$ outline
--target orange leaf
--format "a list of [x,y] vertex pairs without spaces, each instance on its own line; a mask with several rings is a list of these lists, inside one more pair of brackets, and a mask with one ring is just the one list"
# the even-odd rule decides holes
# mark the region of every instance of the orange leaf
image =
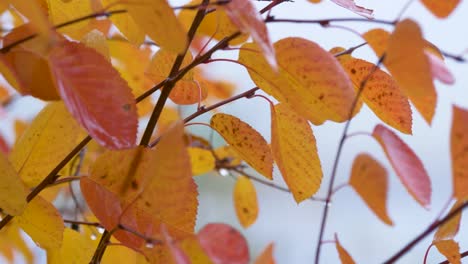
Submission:
[[[207,97],[207,91],[193,80],[193,71],[189,71],[183,78],[176,83],[170,94],[169,98],[177,104],[182,104],[184,105],[198,103]],[[146,74],[150,79],[156,83],[159,83],[168,78],[173,64],[177,56],[177,54],[165,49],[160,49],[153,57],[150,64],[147,69]],[[182,63],[182,67],[187,66],[192,60],[192,56],[189,51],[184,58]]]
[[387,54],[384,63],[403,91],[411,100],[415,106],[429,125],[431,123],[435,110],[437,96],[432,79],[431,68],[429,61],[424,51],[426,44],[418,24],[411,20],[407,19],[398,23],[394,31],[389,39]]
[[327,120],[343,122],[349,118],[349,114],[355,95],[351,82],[339,63],[332,55],[313,42],[300,38],[286,38],[274,43],[279,69],[279,73],[274,72],[258,54],[258,48],[252,43],[243,44],[239,54],[239,62],[245,65],[252,79],[259,88],[273,96],[280,102],[286,104],[300,115],[305,117],[314,124],[318,125]]
[[430,179],[422,163],[410,147],[403,141],[392,131],[382,125],[377,125],[374,129],[372,136],[376,139],[383,149],[392,166],[403,184],[408,191],[418,203],[427,208],[430,204],[431,196],[431,184]]
[[378,57],[382,57],[387,50],[388,46],[388,42],[390,37],[390,33],[387,31],[383,29],[377,28],[378,29],[373,29],[363,34],[362,36],[373,50],[376,54]]
[[285,181],[292,193],[297,203],[309,198],[317,192],[320,186],[323,175],[316,145],[316,141],[311,128],[307,120],[290,109],[284,104],[278,104],[271,108],[272,119],[271,138],[272,152],[275,160]]
[[211,127],[217,131],[239,154],[247,163],[264,176],[272,180],[273,158],[270,148],[264,138],[248,124],[242,121],[236,117],[231,115],[218,113],[214,115],[211,119],[210,123]]
[[[67,22],[94,13],[91,5],[91,1],[69,1],[67,2],[55,0],[47,0],[48,6],[49,20],[55,25]],[[87,19],[70,25],[66,27],[59,29],[59,33],[60,32],[69,36],[75,39],[81,39],[84,35],[90,31],[90,26],[91,20]]]
[[[193,233],[197,210],[197,189],[191,174],[190,163],[183,139],[183,126],[179,124],[165,134],[154,150],[141,147],[127,150],[106,152],[95,162],[91,172],[91,180],[82,180],[81,185],[86,201],[94,213],[107,229],[115,227],[119,218],[121,224],[149,237],[159,237],[161,224],[165,225],[174,239],[181,239]],[[145,241],[139,237],[125,231],[117,231],[115,235],[122,243],[135,249],[143,250],[146,256],[150,258],[158,257],[154,251],[145,248]],[[103,203],[107,204],[110,209],[106,209]],[[121,216],[122,211],[126,212]]]
[[233,196],[234,204],[239,221],[244,228],[251,226],[256,220],[258,216],[258,204],[256,191],[255,187],[249,178],[244,176],[240,176],[237,180],[234,189]]
[[68,42],[63,42],[54,47],[49,56],[49,63],[57,89],[71,113],[90,134],[95,139],[101,144],[112,149],[121,149],[135,146],[137,127],[137,118],[135,100],[127,84],[105,58],[94,50],[78,43]]
[[264,250],[256,259],[254,263],[255,264],[274,264],[276,263],[273,255],[274,244],[272,243],[270,243]]
[[406,134],[412,134],[412,112],[407,98],[400,90],[397,84],[392,77],[385,72],[378,68],[373,72],[375,65],[369,62],[360,59],[351,58],[347,59],[339,59],[343,67],[347,72],[354,85],[355,90],[358,91],[363,81],[372,73],[365,86],[362,92],[361,97],[364,101],[381,120],[393,127]]
[[47,19],[47,15],[38,3],[37,1],[23,0],[6,0],[9,2],[21,13],[26,17],[27,17],[31,24],[35,29],[37,31],[44,35],[46,39],[49,35],[50,28],[51,26]]
[[[460,211],[458,214],[457,214],[448,221],[443,224],[439,227],[437,231],[434,235],[434,237],[433,241],[448,240],[450,240],[454,238],[458,232],[460,227],[461,217],[462,215]],[[464,203],[461,201],[457,201],[452,207],[450,211],[450,213],[461,206]]]
[[393,225],[392,221],[388,215],[386,203],[387,199],[388,185],[387,173],[384,167],[370,156],[367,154],[359,154],[354,161],[350,178],[349,183],[372,211],[385,223],[388,225]]
[[343,248],[338,239],[337,235],[335,233],[335,243],[336,249],[338,253],[340,260],[342,264],[354,264],[355,262],[348,252],[347,252],[345,248]]
[[453,112],[451,132],[451,148],[452,170],[454,197],[460,200],[467,199],[468,197],[468,124],[468,111],[457,106],[453,106]]
[[249,252],[246,240],[238,231],[228,225],[220,223],[206,224],[199,232],[197,236],[202,247],[213,262],[215,264],[247,264],[249,261]]
[[442,1],[438,0],[421,0],[425,7],[431,11],[436,17],[441,18],[445,18],[449,16],[458,5],[460,2],[460,0],[446,0]]
[[228,4],[221,6],[226,10],[226,14],[242,33],[250,34],[254,42],[259,46],[261,51],[268,63],[274,70],[276,72],[278,68],[274,48],[272,45],[269,37],[267,28],[262,18],[255,8],[254,4],[249,0],[230,0]]
[[338,5],[347,9],[357,14],[367,18],[372,19],[373,17],[373,10],[365,8],[361,6],[355,4],[354,0],[330,0],[333,2]]
[[169,5],[166,0],[125,0],[124,3],[131,16],[140,29],[162,47],[176,53],[180,53],[186,49],[188,40],[187,36],[182,26],[177,19],[172,9]]
[[461,263],[461,259],[460,250],[458,243],[453,240],[442,240],[434,243],[434,244],[440,253],[444,255],[451,264],[459,264]]

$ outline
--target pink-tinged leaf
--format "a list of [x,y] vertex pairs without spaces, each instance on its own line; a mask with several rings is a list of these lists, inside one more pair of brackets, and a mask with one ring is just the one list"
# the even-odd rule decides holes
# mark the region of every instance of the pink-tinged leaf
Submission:
[[369,19],[373,19],[373,10],[357,5],[356,4],[354,1],[355,0],[330,0],[333,2],[338,5],[347,9],[361,16],[365,17]]
[[246,240],[237,230],[228,225],[220,223],[214,223],[212,224],[208,224],[199,231],[197,236],[202,247],[214,264],[245,264],[249,262],[249,252]]
[[376,139],[383,149],[392,166],[396,172],[402,183],[415,200],[423,206],[427,208],[429,207],[431,198],[431,184],[430,179],[421,161],[409,146],[392,131],[382,125],[377,125],[374,129],[372,136]]
[[259,46],[269,65],[276,71],[278,68],[274,49],[269,37],[267,28],[262,18],[256,9],[251,0],[232,0],[224,6],[226,13],[234,25],[236,25],[242,33],[250,34],[255,43]]
[[122,149],[129,148],[135,145],[137,129],[137,117],[135,101],[130,89],[125,81],[106,59],[106,58],[91,48],[79,43],[69,42],[62,42],[55,46],[49,56],[49,63],[55,84],[62,98],[70,112],[89,133],[95,139],[101,144],[111,149]]
[[455,83],[455,79],[453,75],[445,64],[443,60],[439,57],[432,53],[427,51],[425,51],[425,53],[429,60],[432,75],[434,79],[436,79],[445,84],[451,85]]

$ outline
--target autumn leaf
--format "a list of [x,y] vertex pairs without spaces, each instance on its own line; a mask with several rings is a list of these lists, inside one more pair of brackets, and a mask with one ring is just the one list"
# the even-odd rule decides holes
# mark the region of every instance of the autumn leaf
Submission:
[[238,153],[247,163],[264,176],[269,179],[272,179],[273,161],[273,157],[269,146],[264,138],[254,129],[250,125],[231,115],[218,113],[214,115],[211,119],[210,123],[211,127],[217,131]]
[[342,264],[354,264],[355,262],[351,256],[346,250],[347,249],[343,248],[338,239],[338,237],[335,233],[335,246],[339,256],[340,260]]
[[256,259],[254,263],[255,264],[275,264],[276,262],[273,255],[274,245],[273,243],[270,243],[264,250]]
[[382,221],[388,225],[393,225],[393,222],[388,215],[386,203],[387,201],[388,184],[387,173],[384,167],[370,156],[367,154],[360,154],[354,159],[351,175],[349,182],[351,186],[364,201],[367,205]]
[[174,12],[167,2],[166,0],[125,0],[124,2],[125,8],[130,14],[133,20],[145,34],[146,34],[162,47],[176,53],[180,53],[184,51],[188,44],[188,38],[182,26],[175,16]]
[[65,228],[63,235],[63,242],[60,248],[52,250],[48,250],[47,259],[47,263],[54,264],[59,264],[68,262],[72,260],[75,263],[87,263],[92,257],[98,241],[93,241],[90,236],[85,236],[85,234],[76,231],[69,228]]
[[309,198],[317,192],[320,186],[323,175],[320,161],[317,150],[315,137],[311,128],[307,120],[290,109],[287,105],[280,103],[271,108],[272,119],[271,138],[272,152],[277,165],[285,181],[292,193],[294,198],[297,203]]
[[244,228],[251,226],[257,219],[259,210],[258,206],[257,195],[255,187],[249,178],[243,176],[239,176],[236,182],[234,189],[233,195],[234,205],[236,212],[237,217],[239,221]]
[[[129,42],[135,45],[139,45],[144,42],[145,38],[145,34],[142,29],[136,23],[132,16],[128,13],[123,13],[125,14],[120,14],[116,16],[111,16],[110,19],[123,35],[127,38]],[[109,11],[124,10],[126,6],[122,4],[117,4],[121,1],[111,0],[100,0],[104,6],[109,7]]]
[[107,42],[106,37],[103,33],[96,29],[93,29],[93,30],[84,35],[81,41],[81,42],[87,46],[87,47],[92,48],[102,55],[108,60],[110,61],[110,54],[109,47]]
[[194,235],[195,236],[190,236],[179,242],[179,246],[184,252],[191,262],[192,263],[199,263],[214,264],[208,256],[202,247],[198,239],[198,237]]
[[319,125],[328,120],[343,122],[349,118],[349,114],[355,95],[351,82],[337,60],[329,53],[313,42],[302,38],[286,38],[274,43],[279,70],[279,74],[269,68],[265,61],[258,56],[258,48],[252,43],[243,44],[239,54],[239,62],[245,65],[252,79],[262,90],[276,98],[279,102],[284,103],[300,115],[305,117],[315,125]]
[[430,62],[424,51],[425,45],[425,41],[422,36],[421,30],[416,22],[407,19],[398,23],[394,31],[389,38],[387,53],[385,58],[384,63],[403,91],[407,95],[424,118],[427,123],[431,124],[435,109],[437,96],[432,79]]
[[453,112],[451,132],[450,136],[451,140],[450,145],[452,165],[453,189],[453,194],[456,199],[463,200],[468,198],[468,150],[468,111],[457,106],[453,106]]
[[460,0],[446,0],[442,1],[434,0],[421,0],[421,1],[426,8],[433,14],[437,17],[440,18],[447,18],[456,8],[460,2]]
[[33,187],[40,183],[75,147],[77,143],[85,137],[85,133],[69,113],[62,102],[55,102],[47,105],[38,115],[24,133],[21,138],[17,140],[10,154],[10,161],[21,178],[28,187]]
[[245,238],[236,230],[228,225],[219,223],[212,223],[204,226],[197,234],[198,239],[202,247],[213,262],[215,264],[247,264],[249,261],[249,250]]
[[190,157],[191,163],[192,173],[194,176],[203,174],[207,173],[211,171],[215,168],[215,159],[211,151],[206,149],[199,148],[193,147],[188,147],[187,150]]
[[79,123],[101,144],[111,149],[118,149],[129,148],[135,145],[137,128],[137,118],[135,100],[128,85],[106,59],[94,50],[78,43],[68,42],[63,42],[54,47],[49,56],[49,63],[56,87],[67,107]]
[[48,21],[47,15],[36,1],[22,0],[6,0],[11,4],[31,22],[36,31],[42,33],[44,38],[48,38],[51,25]]
[[436,79],[445,84],[451,85],[455,83],[455,78],[451,72],[445,64],[443,60],[443,58],[441,58],[435,54],[426,50],[425,53],[429,60],[430,65],[431,69],[431,73],[434,79]]
[[[174,103],[184,105],[198,103],[207,97],[207,91],[193,79],[193,72],[190,71],[181,78],[174,86],[170,93],[169,97]],[[153,57],[146,71],[146,75],[155,83],[159,83],[165,80],[170,74],[173,63],[178,55],[168,50],[160,49]],[[192,56],[190,52],[187,52],[182,63],[183,68],[192,62]]]
[[5,155],[0,151],[0,169],[1,173],[0,190],[0,210],[8,214],[16,216],[21,214],[25,209],[27,205],[26,199],[27,193],[25,187],[13,166],[12,166]]
[[64,223],[60,214],[53,204],[45,200],[41,196],[36,196],[33,200],[29,202],[26,208],[21,215],[18,216],[12,221],[22,228],[31,238],[35,242],[44,249],[52,250],[61,248],[63,239]]
[[350,57],[349,59],[339,59],[340,63],[348,74],[352,82],[356,92],[359,91],[363,81],[367,80],[366,84],[361,93],[361,97],[364,101],[381,120],[403,133],[408,134],[412,134],[412,112],[407,97],[401,91],[399,87],[392,77],[373,64],[367,61]]
[[451,264],[460,264],[461,262],[460,249],[458,243],[453,240],[442,240],[434,243],[439,252],[443,254]]
[[431,181],[422,163],[413,150],[392,131],[382,125],[377,125],[374,129],[372,135],[378,142],[381,146],[400,180],[407,190],[413,197],[416,201],[426,208],[429,207],[431,199]]
[[255,8],[254,4],[249,0],[232,0],[222,7],[235,26],[242,32],[250,35],[259,48],[268,63],[275,72],[278,70],[278,65],[276,60],[274,48],[272,45],[269,37],[267,28],[262,18]]
[[[450,240],[454,238],[458,232],[460,227],[461,217],[461,213],[462,212],[458,213],[453,217],[451,219],[444,223],[439,227],[434,235],[434,237],[433,241],[435,242],[443,240]],[[463,202],[461,201],[457,201],[452,207],[449,213],[453,212],[453,211],[461,206],[462,206]]]
[[10,148],[8,143],[5,140],[1,134],[0,136],[0,153],[7,154],[10,152]]
[[[333,2],[338,5],[351,11],[357,14],[367,18],[369,19],[373,19],[373,10],[355,4],[354,0],[330,0]],[[310,1],[314,1],[316,0],[312,0]]]
[[241,165],[242,161],[242,159],[240,156],[233,147],[229,145],[225,145],[215,149],[214,151],[216,156],[219,160],[217,161],[220,162],[224,166],[228,167],[233,166],[233,167]]

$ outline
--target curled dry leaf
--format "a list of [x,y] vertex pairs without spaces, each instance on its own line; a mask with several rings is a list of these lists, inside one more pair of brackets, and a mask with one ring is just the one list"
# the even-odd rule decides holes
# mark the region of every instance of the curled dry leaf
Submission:
[[225,10],[227,15],[235,26],[242,32],[250,35],[255,43],[258,45],[259,49],[274,72],[277,72],[278,66],[274,48],[270,40],[267,28],[264,21],[255,7],[252,1],[248,0],[232,0],[227,4],[222,6]]
[[309,198],[317,192],[320,186],[323,175],[320,161],[317,150],[315,137],[311,128],[307,120],[293,111],[284,104],[278,104],[271,108],[272,119],[271,126],[271,140],[272,152],[277,165],[285,181],[292,193],[294,198],[297,203]]
[[386,203],[387,202],[388,182],[387,173],[384,167],[370,156],[367,154],[360,154],[354,159],[351,175],[349,182],[351,186],[364,201],[367,205],[382,221],[388,225],[393,225],[393,222],[388,215]]
[[[330,0],[333,2],[338,5],[347,9],[357,14],[367,18],[369,19],[373,19],[373,10],[355,4],[354,0]],[[315,1],[317,0],[312,0]]]
[[451,132],[451,143],[450,143],[452,166],[453,188],[454,189],[453,194],[456,199],[463,200],[468,198],[468,128],[468,110],[453,105],[453,112]]
[[431,182],[423,164],[411,148],[392,131],[382,125],[377,125],[374,129],[372,135],[378,142],[381,146],[400,180],[407,190],[419,204],[427,208],[429,207],[431,199]]
[[269,179],[272,179],[273,162],[273,158],[270,147],[262,135],[249,125],[238,118],[231,115],[219,113],[214,115],[211,119],[210,123],[211,127],[217,131],[238,153],[247,163],[264,176]]
[[235,229],[228,225],[220,223],[213,223],[205,225],[198,233],[197,236],[201,246],[214,264],[247,264],[249,261],[249,250],[245,238]]
[[79,43],[65,41],[55,45],[49,56],[49,63],[55,84],[68,109],[77,120],[89,133],[95,139],[101,144],[111,149],[123,149],[135,146],[137,129],[137,119],[135,99],[126,82],[105,58],[94,50]]
[[249,178],[243,176],[239,176],[237,180],[235,185],[233,194],[234,206],[236,211],[237,217],[242,226],[246,228],[252,225],[257,219],[259,210],[258,205],[257,196],[255,187]]
[[351,81],[337,60],[328,52],[315,43],[306,39],[290,37],[280,40],[274,44],[279,68],[279,73],[275,72],[268,67],[265,60],[258,56],[258,49],[255,44],[249,43],[243,45],[239,54],[239,62],[245,65],[252,79],[259,88],[276,98],[281,103],[287,104],[290,108],[316,125],[320,125],[327,120],[338,122],[343,122],[347,120],[354,100],[355,94]]
[[421,0],[421,1],[426,8],[433,14],[437,17],[440,18],[445,18],[449,16],[456,8],[461,1],[459,0],[446,0],[442,1],[436,0]]

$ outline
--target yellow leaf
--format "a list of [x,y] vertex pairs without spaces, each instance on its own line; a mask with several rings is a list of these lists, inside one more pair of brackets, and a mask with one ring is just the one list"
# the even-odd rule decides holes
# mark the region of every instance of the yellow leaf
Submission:
[[22,230],[14,223],[10,223],[9,225],[4,228],[0,232],[0,252],[4,256],[10,260],[10,263],[16,263],[15,260],[16,260],[15,255],[17,256],[17,254],[13,255],[13,250],[20,254],[28,264],[37,263],[34,261],[35,257],[32,251],[35,250],[30,248],[25,241]]
[[[402,92],[392,77],[378,67],[374,72],[375,65],[369,62],[351,57],[346,59],[338,59],[350,78],[356,91],[359,91],[362,82],[368,78],[365,86],[361,94],[361,98],[381,120],[403,133],[408,134],[412,134],[412,112],[407,98]],[[367,77],[372,73],[371,78]]]
[[41,7],[36,1],[26,0],[6,0],[9,2],[21,13],[26,17],[27,17],[31,24],[35,29],[37,31],[44,35],[44,38],[48,38],[50,30],[51,25],[49,23],[47,19],[47,15]]
[[24,186],[17,173],[4,154],[0,152],[0,170],[1,174],[0,187],[0,207],[2,211],[8,214],[16,216],[22,213],[26,207],[27,204],[26,199],[27,193]]
[[269,179],[272,179],[273,159],[270,148],[264,138],[254,129],[250,125],[231,115],[219,113],[221,114],[215,114],[211,119],[210,123],[212,128],[216,130],[239,154],[247,163],[264,176]]
[[238,166],[242,163],[242,159],[233,147],[228,145],[225,145],[214,150],[216,156],[223,165],[224,166],[229,167],[233,167]]
[[15,144],[10,155],[11,162],[21,178],[28,187],[34,187],[55,168],[76,145],[78,141],[83,139],[86,134],[69,113],[64,104],[60,102],[56,102],[48,105],[41,111],[19,140]]
[[[110,19],[119,30],[128,40],[130,42],[135,45],[139,45],[144,42],[145,34],[135,22],[131,15],[127,13],[122,13],[124,14],[120,14],[113,16],[111,16]],[[121,1],[113,0],[101,0],[103,5],[107,7],[110,7],[109,11],[118,10],[124,10],[126,6],[122,4],[116,4]]]
[[[62,23],[68,22],[74,19],[95,13],[89,0],[75,0],[66,2],[59,0],[47,0],[49,9],[49,18],[54,25]],[[75,39],[81,39],[90,29],[89,27],[91,20],[85,20],[62,28],[58,31],[69,36]]]
[[194,176],[204,174],[211,171],[215,168],[215,159],[211,151],[206,149],[198,148],[194,147],[190,147],[188,148],[187,148],[189,156],[190,156],[191,163],[192,173]]
[[300,38],[285,38],[275,43],[276,56],[279,68],[279,73],[274,72],[259,54],[257,47],[251,43],[243,44],[239,54],[239,62],[246,65],[250,76],[257,86],[267,93],[273,96],[280,102],[286,104],[300,115],[317,125],[321,124],[327,120],[343,122],[349,118],[349,114],[355,95],[351,82],[339,63],[330,53],[324,50],[317,44],[308,40]]
[[336,249],[339,255],[340,260],[342,264],[354,264],[355,262],[351,256],[346,250],[347,249],[343,248],[338,239],[337,235],[335,233],[335,243]]
[[[460,227],[461,217],[461,212],[457,214],[448,221],[443,224],[439,227],[437,231],[434,235],[434,237],[433,241],[450,240],[454,238],[458,232]],[[457,201],[452,207],[450,211],[450,213],[461,206],[463,203],[463,201]]]
[[[207,97],[206,89],[193,80],[193,75],[194,75],[193,71],[189,71],[183,78],[176,83],[170,94],[169,98],[177,104],[184,104],[182,105],[198,103]],[[159,83],[168,78],[173,64],[177,56],[177,54],[165,49],[160,49],[153,57],[149,66],[145,74],[152,79],[155,83]],[[187,66],[192,60],[192,56],[189,51],[184,58],[182,63],[182,67]]]
[[76,264],[87,263],[91,260],[97,245],[98,240],[91,240],[91,237],[84,234],[68,228],[65,228],[63,235],[63,241],[62,246],[58,249],[48,250],[47,258],[47,263],[54,264],[60,264],[65,263]]
[[15,142],[20,138],[29,126],[29,123],[26,122],[19,119],[16,119],[14,124],[15,136]]
[[110,53],[108,45],[106,39],[105,35],[100,31],[96,29],[93,29],[85,35],[83,37],[81,41],[83,43],[88,47],[95,49],[96,51],[102,55],[108,60],[110,60]]
[[448,17],[461,1],[459,0],[446,0],[442,1],[438,0],[421,0],[421,1],[424,5],[428,9],[437,17],[440,18],[444,18]]
[[384,167],[370,156],[367,154],[359,154],[354,161],[350,178],[349,183],[372,211],[385,223],[388,225],[394,225],[388,214],[386,204],[387,200],[388,184],[387,173]]
[[371,47],[374,51],[378,57],[380,57],[384,55],[384,54],[387,50],[388,46],[388,42],[390,38],[390,33],[387,31],[383,29],[377,28],[378,29],[373,29],[363,34],[363,37]]
[[158,134],[161,134],[167,131],[174,122],[181,119],[179,115],[179,114],[178,110],[172,107],[166,105],[165,107],[164,107],[157,125],[158,125]]
[[246,228],[252,225],[256,220],[258,216],[258,210],[259,212],[256,190],[251,180],[244,176],[240,176],[237,180],[234,189],[233,196],[234,204],[237,216],[242,226]]
[[434,243],[434,244],[440,253],[444,255],[451,264],[459,264],[461,263],[461,259],[460,250],[458,243],[453,240],[442,240]]
[[271,112],[272,127],[271,131],[272,150],[274,158],[286,183],[291,191],[297,203],[309,198],[317,192],[320,186],[323,175],[320,160],[317,152],[316,141],[311,128],[307,120],[290,109],[286,105],[281,103],[272,107]]
[[180,247],[190,260],[191,262],[189,263],[197,263],[210,264],[214,264],[211,260],[207,255],[201,245],[196,236],[190,236],[185,239],[179,243]]
[[424,51],[426,44],[418,24],[411,20],[407,19],[398,23],[394,31],[389,38],[387,54],[384,63],[403,91],[407,95],[424,118],[427,123],[431,123],[435,110],[437,96],[433,82],[429,60]]
[[451,149],[452,171],[454,193],[453,194],[456,199],[463,200],[468,198],[468,125],[468,110],[455,106],[453,106],[453,112],[451,132]]
[[187,46],[188,42],[187,36],[182,26],[175,16],[174,12],[167,2],[166,0],[126,0],[125,3],[126,8],[129,12],[133,19],[143,32],[145,33],[163,48],[179,54],[184,51]]
[[32,239],[35,242],[42,248],[51,250],[60,248],[63,240],[64,224],[61,216],[53,204],[45,200],[41,196],[37,196],[31,201],[30,201],[24,212],[20,216],[15,217],[13,221],[21,227]]

